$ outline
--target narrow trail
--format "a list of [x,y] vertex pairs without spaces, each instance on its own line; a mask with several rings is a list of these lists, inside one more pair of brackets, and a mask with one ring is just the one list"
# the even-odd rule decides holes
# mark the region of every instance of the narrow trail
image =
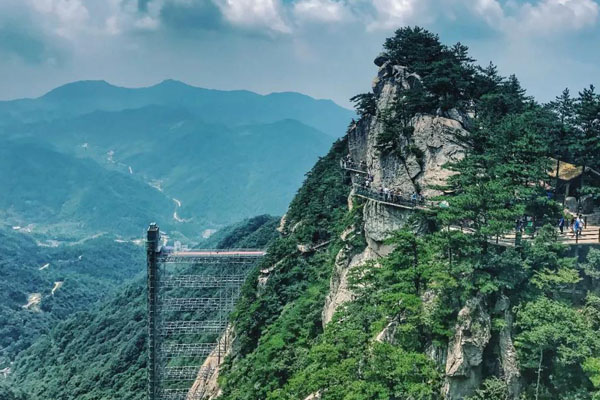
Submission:
[[178,214],[178,211],[182,204],[181,201],[175,198],[172,198],[176,206],[174,211],[173,214],[173,218],[175,221],[184,223],[189,221],[189,219],[185,219],[181,218]]
[[58,281],[54,282],[54,287],[52,288],[51,295],[54,296],[55,292],[63,286],[64,282],[62,281]]

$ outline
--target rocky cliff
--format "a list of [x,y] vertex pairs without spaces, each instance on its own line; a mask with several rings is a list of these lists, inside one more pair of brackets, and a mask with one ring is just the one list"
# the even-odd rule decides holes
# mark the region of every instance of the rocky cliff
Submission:
[[[365,114],[350,126],[348,133],[348,152],[352,161],[364,167],[372,179],[371,187],[375,189],[387,188],[408,198],[415,192],[427,198],[440,195],[441,191],[435,187],[443,184],[452,172],[444,168],[445,163],[462,159],[465,149],[454,139],[458,135],[464,135],[467,117],[455,110],[448,112],[448,116],[420,115],[413,117],[409,124],[415,129],[410,139],[400,138],[404,149],[392,154],[381,151],[378,141],[385,128],[384,116],[393,112],[395,103],[403,92],[419,85],[420,79],[418,75],[409,73],[405,67],[393,64],[382,55],[374,61],[380,67],[372,86],[375,102],[375,112]],[[415,218],[415,212],[409,209],[391,206],[381,202],[366,199],[363,206],[363,226],[359,227],[367,241],[367,248],[361,253],[349,259],[347,255],[351,249],[343,248],[337,256],[329,294],[323,312],[323,322],[327,323],[339,305],[352,298],[346,278],[348,271],[360,264],[388,254],[391,248],[384,243],[391,233],[409,225],[416,234],[427,229],[421,220]],[[366,175],[357,173],[352,176],[353,184],[363,184]],[[350,195],[349,201],[350,205],[354,198],[354,190]],[[412,151],[401,151],[409,147]],[[407,154],[399,158],[398,153]],[[448,118],[453,114],[457,119]]]
[[[383,55],[374,60],[380,69],[372,84],[375,103],[375,112],[363,114],[359,120],[352,123],[348,132],[348,152],[352,161],[365,169],[368,175],[351,172],[353,184],[363,185],[366,176],[370,176],[372,189],[379,190],[386,188],[408,198],[415,192],[428,199],[443,194],[438,188],[454,173],[443,167],[448,163],[464,158],[465,149],[455,138],[468,134],[469,115],[454,109],[438,115],[415,115],[410,121],[413,131],[410,138],[398,138],[403,148],[393,153],[382,151],[379,141],[385,127],[384,115],[388,115],[402,94],[420,84],[420,77],[407,71],[405,67],[393,64]],[[499,370],[508,386],[508,399],[517,399],[520,392],[519,382],[520,376],[515,350],[512,340],[512,316],[508,300],[505,296],[495,307],[495,311],[481,298],[475,298],[468,301],[458,314],[454,328],[454,335],[447,344],[429,344],[427,353],[446,374],[441,394],[447,400],[460,400],[473,394],[483,381],[484,352],[488,351],[495,354],[500,360]],[[369,261],[377,263],[377,259],[386,256],[393,249],[385,242],[394,231],[408,227],[417,234],[426,233],[427,226],[414,210],[364,198],[359,200],[362,205],[362,225],[348,228],[353,234],[363,234],[367,244],[362,252],[353,255],[351,246],[346,245],[337,254],[329,292],[322,312],[323,324],[329,323],[338,307],[354,298],[348,283],[348,274],[353,268]],[[402,318],[397,316],[375,337],[375,341],[393,343],[395,331],[402,322]],[[505,324],[492,345],[491,316],[493,312],[499,313]],[[422,302],[426,305],[435,300],[435,292],[429,292]],[[349,205],[356,201],[354,189],[349,196]]]

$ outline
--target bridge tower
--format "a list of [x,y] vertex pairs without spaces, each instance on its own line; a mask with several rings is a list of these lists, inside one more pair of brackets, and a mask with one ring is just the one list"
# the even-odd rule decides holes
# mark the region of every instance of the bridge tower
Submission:
[[233,308],[248,273],[265,252],[257,249],[214,249],[182,250],[161,245],[160,228],[155,224],[150,224],[146,239],[148,296],[147,300],[148,342],[148,400],[193,400],[202,398],[202,393],[190,391],[192,384],[200,380],[206,380],[212,375],[226,353],[228,344],[224,339],[229,313]]

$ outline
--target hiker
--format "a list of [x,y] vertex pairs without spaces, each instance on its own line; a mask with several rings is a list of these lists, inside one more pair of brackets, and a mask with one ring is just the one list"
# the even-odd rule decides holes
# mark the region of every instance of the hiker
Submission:
[[562,235],[564,232],[565,219],[562,215],[559,221],[558,226]]
[[582,219],[580,214],[577,218],[578,226],[578,236],[581,236],[584,224]]
[[384,199],[387,201],[389,200],[389,189],[386,187],[383,188]]
[[579,220],[578,218],[574,218],[573,221],[572,230],[575,238],[576,237],[580,234],[579,233],[580,226]]

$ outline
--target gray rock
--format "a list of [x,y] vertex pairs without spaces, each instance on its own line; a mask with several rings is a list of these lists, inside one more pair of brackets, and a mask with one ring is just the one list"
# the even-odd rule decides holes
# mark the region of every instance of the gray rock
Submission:
[[482,369],[483,353],[491,338],[491,318],[481,297],[477,297],[467,301],[466,305],[459,312],[454,336],[449,345],[445,373],[446,377],[443,387],[443,393],[446,400],[461,400],[473,394],[480,385],[482,380]]
[[576,198],[574,197],[567,197],[565,200],[565,206],[569,212],[576,213],[578,212],[578,203]]
[[504,325],[499,333],[500,362],[502,370],[502,376],[507,386],[508,394],[507,400],[518,400],[521,392],[521,374],[518,366],[517,353],[512,338],[512,333],[513,317],[510,308],[510,302],[507,296],[502,295],[495,305],[496,312],[500,312],[504,314]]
[[581,212],[585,214],[590,214],[594,212],[595,204],[595,202],[592,195],[586,195],[581,198],[581,203],[580,201],[581,207]]
[[389,56],[385,53],[380,53],[374,60],[374,64],[379,67],[380,67],[389,60]]

